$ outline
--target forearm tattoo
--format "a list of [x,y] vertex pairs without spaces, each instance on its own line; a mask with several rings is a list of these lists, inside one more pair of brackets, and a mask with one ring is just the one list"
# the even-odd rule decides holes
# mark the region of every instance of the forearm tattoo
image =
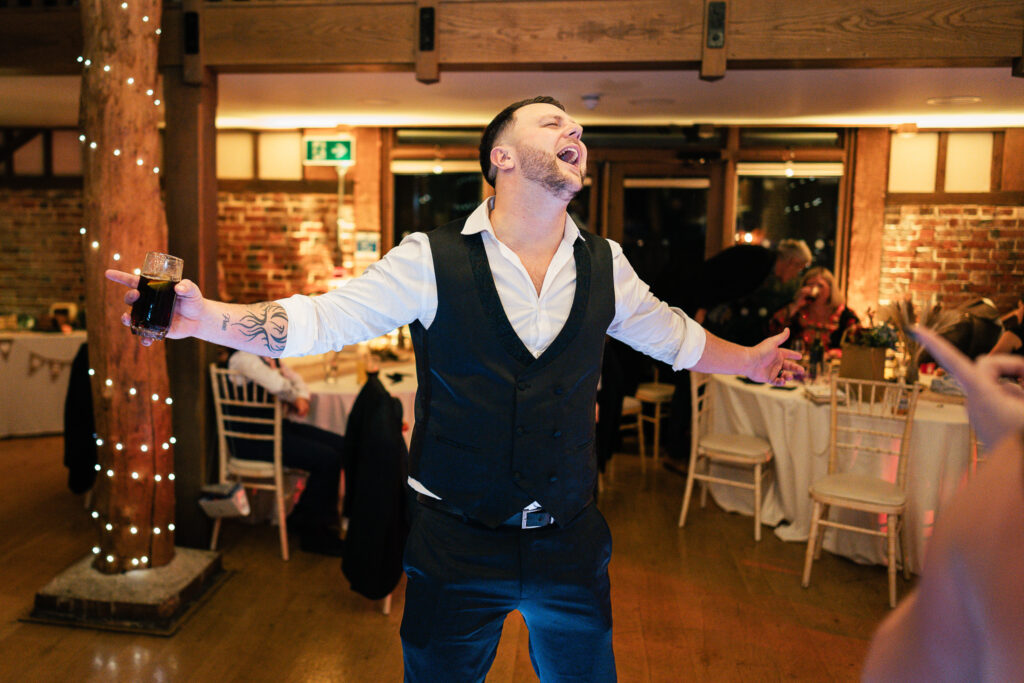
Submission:
[[228,326],[229,322],[229,315],[227,314],[223,314],[222,325],[221,329],[226,330]]
[[230,324],[238,329],[250,341],[261,342],[269,353],[280,353],[284,349],[287,338],[287,315],[283,307],[276,303],[262,303],[251,305],[240,321]]

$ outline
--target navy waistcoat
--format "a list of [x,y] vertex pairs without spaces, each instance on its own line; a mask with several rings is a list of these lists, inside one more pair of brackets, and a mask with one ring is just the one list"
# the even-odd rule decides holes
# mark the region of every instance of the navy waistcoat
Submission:
[[574,246],[576,289],[570,313],[561,331],[540,357],[535,359],[516,334],[501,305],[480,234],[462,235],[465,218],[433,230],[429,236],[438,293],[437,314],[428,330],[417,321],[410,326],[416,356],[418,384],[410,458],[410,474],[431,491],[473,518],[494,527],[536,500],[558,520],[569,521],[591,501],[596,475],[594,448],[595,405],[605,334],[614,316],[614,293],[610,247],[605,239],[582,231]]

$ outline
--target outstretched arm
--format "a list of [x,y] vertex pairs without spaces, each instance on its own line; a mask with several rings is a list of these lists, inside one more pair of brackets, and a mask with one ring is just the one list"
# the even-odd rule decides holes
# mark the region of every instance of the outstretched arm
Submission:
[[[194,337],[225,346],[269,357],[279,357],[284,350],[288,334],[288,316],[281,304],[266,302],[246,305],[225,303],[204,298],[196,284],[189,280],[183,280],[175,285],[176,299],[173,316],[167,337],[172,339]],[[125,303],[131,305],[139,296],[137,289],[139,276],[116,270],[107,270],[105,274],[108,279],[130,288],[125,295]],[[130,326],[130,315],[126,312],[121,315],[122,324]],[[148,346],[153,342],[150,338],[140,338],[141,344]]]
[[778,386],[783,384],[788,380],[802,375],[802,368],[794,361],[800,358],[800,353],[780,346],[790,337],[788,328],[780,333],[765,340],[753,347],[745,347],[726,341],[708,332],[703,354],[692,369],[699,372],[741,374],[760,382],[767,382]]

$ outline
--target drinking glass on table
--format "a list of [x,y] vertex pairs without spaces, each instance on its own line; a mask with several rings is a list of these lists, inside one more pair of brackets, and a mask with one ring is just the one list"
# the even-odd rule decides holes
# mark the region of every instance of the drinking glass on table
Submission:
[[137,288],[140,295],[132,306],[131,317],[131,330],[135,335],[156,340],[163,340],[171,323],[176,295],[174,285],[182,279],[183,260],[174,256],[157,252],[147,252]]
[[340,355],[338,351],[332,350],[324,354],[325,377],[325,381],[330,384],[336,383],[340,374]]
[[804,368],[804,379],[807,375],[808,366],[807,362],[808,358],[806,346],[804,340],[800,338],[797,338],[793,340],[791,345],[793,350],[801,354],[801,358],[797,362]]

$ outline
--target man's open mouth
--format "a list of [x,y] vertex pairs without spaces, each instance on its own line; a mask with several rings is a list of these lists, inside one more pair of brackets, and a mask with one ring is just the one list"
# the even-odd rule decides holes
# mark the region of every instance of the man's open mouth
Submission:
[[580,157],[580,150],[574,146],[569,146],[559,151],[556,155],[560,160],[577,167]]

